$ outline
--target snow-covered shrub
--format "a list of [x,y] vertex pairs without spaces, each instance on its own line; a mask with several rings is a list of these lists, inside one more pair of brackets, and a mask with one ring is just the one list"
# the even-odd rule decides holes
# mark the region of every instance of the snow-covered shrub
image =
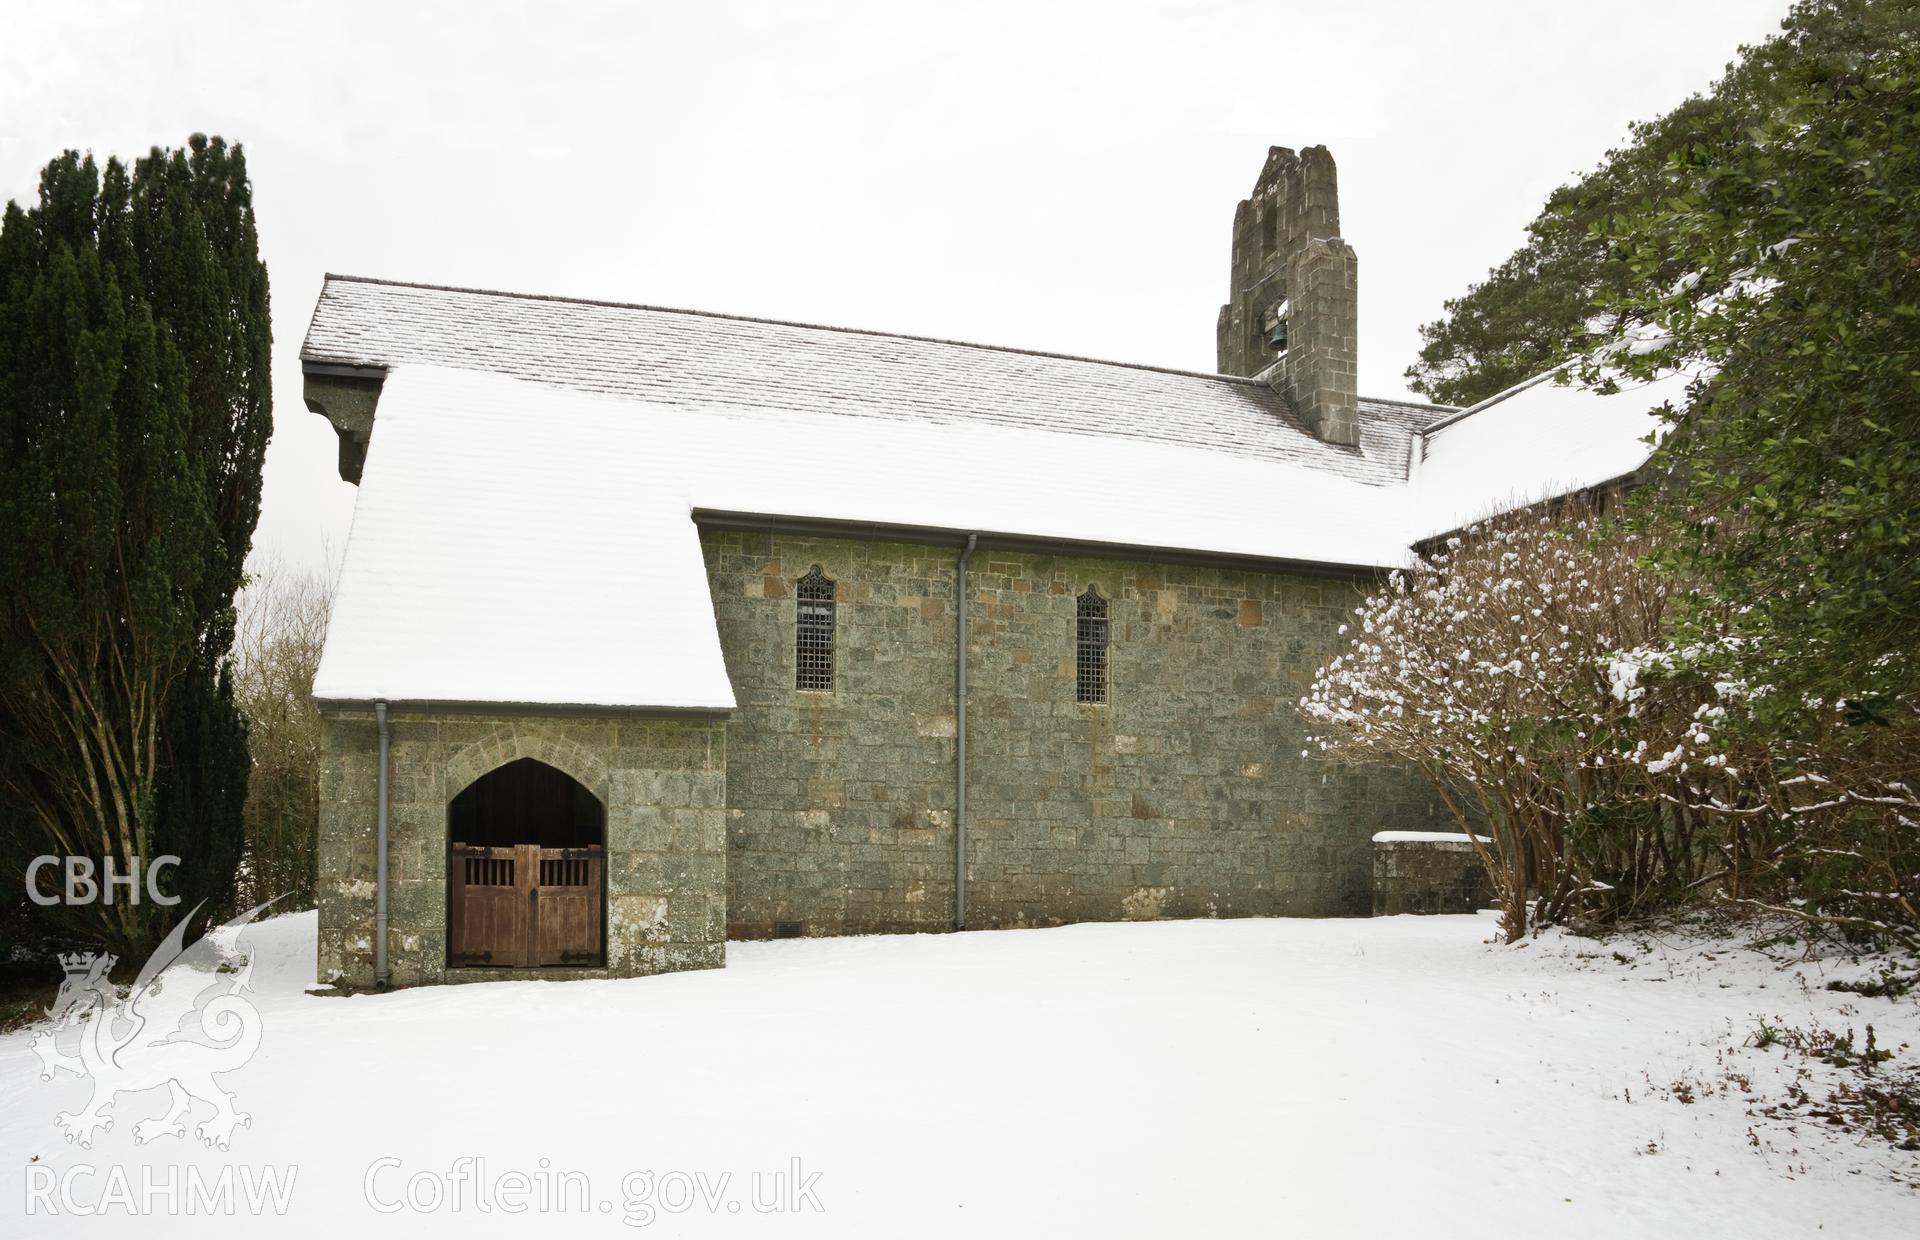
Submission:
[[1657,650],[1674,583],[1643,565],[1652,548],[1646,533],[1609,527],[1589,505],[1577,504],[1522,512],[1483,523],[1448,541],[1414,570],[1397,573],[1357,610],[1350,647],[1320,670],[1300,709],[1321,730],[1315,741],[1332,756],[1406,764],[1426,776],[1462,830],[1490,837],[1479,849],[1503,903],[1503,928],[1511,942],[1535,924],[1640,911],[1697,881],[1712,853],[1686,784],[1720,773],[1689,758],[1685,736],[1710,736],[1711,713],[1694,716],[1699,686],[1675,678],[1656,688],[1639,682],[1629,652]]
[[[1749,683],[1729,668],[1769,667],[1769,659],[1730,658],[1732,638],[1716,643],[1625,652],[1615,663],[1616,693],[1630,704],[1642,729],[1667,736],[1667,748],[1649,747],[1625,758],[1656,772],[1682,771],[1686,811],[1713,824],[1721,864],[1715,892],[1724,899],[1841,931],[1852,938],[1899,943],[1920,951],[1920,729],[1913,704],[1895,697],[1794,698],[1770,683]],[[1662,704],[1701,698],[1700,685],[1711,686],[1712,700],[1697,706],[1684,730],[1655,717]]]
[[1817,705],[1808,734],[1778,741],[1782,822],[1770,873],[1776,880],[1757,889],[1749,899],[1789,911],[1812,924],[1837,926],[1852,936],[1895,941],[1920,952],[1920,729],[1912,702],[1898,703],[1885,723],[1861,719],[1853,702]]

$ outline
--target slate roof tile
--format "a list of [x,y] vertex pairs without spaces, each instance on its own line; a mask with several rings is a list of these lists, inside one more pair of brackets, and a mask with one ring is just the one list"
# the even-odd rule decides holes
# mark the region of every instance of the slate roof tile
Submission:
[[1260,381],[1008,348],[646,306],[411,284],[329,274],[301,350],[305,363],[386,367],[415,364],[467,369],[669,406],[682,403],[712,409],[811,412],[944,423],[978,423],[1161,442],[1307,467],[1355,482],[1389,485],[1405,482],[1410,436],[1451,410],[1399,401],[1361,400],[1362,443],[1356,449],[1325,444],[1312,435],[1282,398]]

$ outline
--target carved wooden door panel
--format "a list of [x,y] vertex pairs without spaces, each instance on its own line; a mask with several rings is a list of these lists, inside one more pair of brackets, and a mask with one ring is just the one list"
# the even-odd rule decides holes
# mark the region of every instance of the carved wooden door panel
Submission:
[[525,847],[485,847],[454,843],[450,850],[449,903],[449,965],[459,967],[516,967],[526,963],[527,916]]
[[507,968],[534,966],[593,967],[604,962],[604,851],[601,847],[543,848],[536,845],[489,847],[455,843],[450,848],[449,903],[449,966],[458,967]]
[[555,966],[590,966],[602,963],[603,861],[602,848],[539,849],[536,895],[531,941],[532,963]]

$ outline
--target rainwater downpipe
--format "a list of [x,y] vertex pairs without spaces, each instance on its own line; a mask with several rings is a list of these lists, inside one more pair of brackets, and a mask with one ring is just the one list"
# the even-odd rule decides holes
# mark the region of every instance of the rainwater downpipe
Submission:
[[389,885],[388,862],[389,808],[389,761],[390,739],[386,701],[375,702],[375,714],[378,742],[376,873],[376,895],[374,942],[375,989],[387,989],[389,982],[388,949],[388,907]]
[[954,928],[962,931],[966,926],[967,839],[966,834],[967,742],[967,680],[968,608],[967,574],[969,562],[977,544],[977,534],[969,534],[956,566],[956,671],[955,868]]

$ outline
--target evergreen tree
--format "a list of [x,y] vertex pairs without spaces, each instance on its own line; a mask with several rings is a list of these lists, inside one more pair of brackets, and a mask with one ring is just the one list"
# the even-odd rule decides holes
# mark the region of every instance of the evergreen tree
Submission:
[[1687,643],[1715,649],[1745,682],[1766,688],[1760,713],[1786,729],[1824,704],[1846,703],[1854,722],[1879,726],[1911,716],[1920,690],[1920,534],[1912,522],[1920,496],[1920,41],[1871,56],[1841,79],[1809,78],[1767,121],[1719,144],[1695,146],[1675,159],[1687,191],[1608,222],[1609,240],[1637,274],[1684,263],[1688,278],[1675,282],[1641,279],[1621,302],[1621,311],[1657,324],[1663,348],[1618,359],[1619,367],[1645,377],[1680,364],[1702,373],[1658,454],[1674,483],[1645,497],[1647,507],[1681,533],[1682,567],[1738,607],[1722,642],[1717,628],[1681,634]]
[[245,724],[235,700],[228,660],[235,638],[234,604],[259,511],[262,462],[271,426],[270,333],[267,272],[260,260],[249,184],[242,150],[195,134],[185,150],[155,151],[135,164],[131,239],[141,273],[141,291],[173,335],[187,368],[190,453],[203,465],[218,545],[193,600],[198,628],[194,663],[170,699],[162,726],[167,758],[156,793],[155,840],[158,850],[196,860],[179,868],[179,893],[188,907],[205,898],[221,904],[230,898],[244,838],[243,814],[250,765]]
[[185,151],[154,151],[131,169],[69,152],[46,167],[33,208],[9,203],[0,224],[0,738],[0,850],[14,875],[36,854],[88,857],[121,873],[166,852],[183,857],[170,886],[187,901],[169,908],[117,892],[115,903],[34,911],[63,934],[84,935],[136,959],[199,897],[225,898],[237,863],[247,769],[244,736],[224,664],[233,639],[233,601],[258,512],[261,463],[269,430],[267,275],[260,261],[242,150],[196,134]]
[[1464,295],[1445,303],[1443,317],[1422,327],[1423,348],[1406,374],[1413,389],[1444,403],[1469,405],[1556,365],[1567,356],[1613,338],[1634,322],[1632,294],[1646,280],[1675,279],[1686,270],[1677,255],[1653,272],[1632,265],[1609,237],[1608,218],[1650,208],[1679,191],[1685,151],[1704,146],[1721,147],[1765,123],[1809,81],[1841,81],[1877,52],[1914,38],[1920,27],[1920,0],[1797,0],[1776,37],[1742,51],[1714,87],[1654,121],[1632,127],[1630,140],[1579,181],[1556,190],[1529,227],[1527,243]]
[[[1586,316],[1568,343],[1506,340],[1506,354],[1533,370],[1568,362],[1589,385],[1683,368],[1697,377],[1685,399],[1664,410],[1669,426],[1653,461],[1667,483],[1638,493],[1632,518],[1664,533],[1655,565],[1690,583],[1648,676],[1704,687],[1695,744],[1719,743],[1718,761],[1750,791],[1770,789],[1767,806],[1737,810],[1723,853],[1773,910],[1866,935],[1920,942],[1920,560],[1913,515],[1920,500],[1920,22],[1886,23],[1913,5],[1855,2],[1801,4],[1791,34],[1754,54],[1730,78],[1739,88],[1688,104],[1686,141],[1646,144],[1631,155],[1639,189],[1601,193],[1592,201],[1591,245],[1610,265],[1606,285],[1573,296],[1552,285],[1526,294]],[[1476,362],[1456,379],[1497,386],[1514,376]],[[1630,351],[1598,345],[1619,325],[1645,326]],[[1729,806],[1711,797],[1690,808],[1712,820]]]

